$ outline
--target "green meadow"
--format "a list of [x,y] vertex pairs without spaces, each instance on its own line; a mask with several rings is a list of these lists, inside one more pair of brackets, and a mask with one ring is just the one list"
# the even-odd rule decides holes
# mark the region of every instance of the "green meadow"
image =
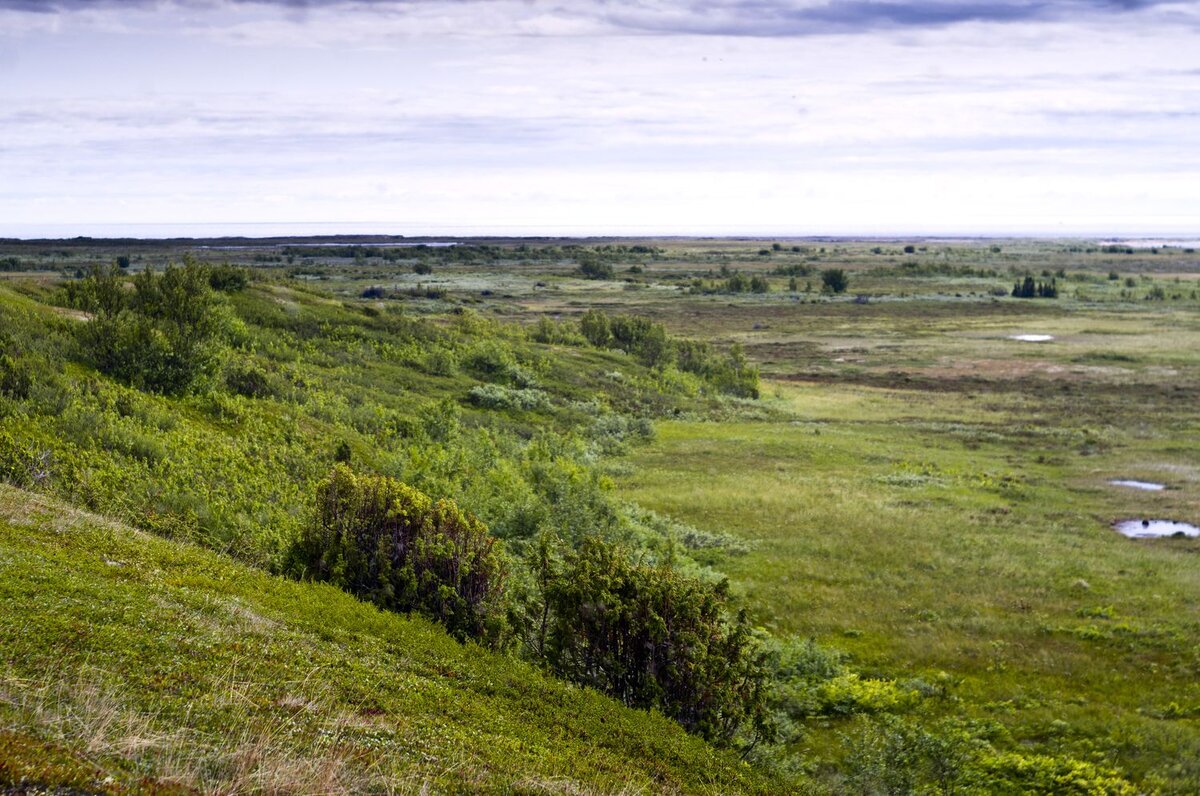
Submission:
[[[239,249],[149,241],[0,244],[0,469],[6,481],[0,530],[0,787],[96,792],[931,793],[1188,794],[1200,788],[1200,538],[1129,539],[1113,529],[1118,520],[1200,521],[1200,260],[1192,250],[1062,241],[663,240],[623,241],[470,241],[455,247],[297,245],[289,240],[252,242]],[[337,463],[455,503],[494,536],[499,565],[486,639],[456,640],[417,603],[404,610],[404,580],[361,584],[352,550],[343,569],[299,558],[320,514],[320,489]],[[694,626],[680,642],[647,624],[667,656],[630,673],[641,646],[608,650],[607,610],[637,618],[695,598]],[[156,308],[155,272],[188,261],[204,344],[174,332],[175,315]],[[671,675],[700,648],[689,672],[743,699],[702,705]],[[126,262],[104,285],[88,274],[120,257]],[[1055,297],[1014,297],[1026,278]],[[1128,479],[1163,484],[1161,492],[1111,484]]]

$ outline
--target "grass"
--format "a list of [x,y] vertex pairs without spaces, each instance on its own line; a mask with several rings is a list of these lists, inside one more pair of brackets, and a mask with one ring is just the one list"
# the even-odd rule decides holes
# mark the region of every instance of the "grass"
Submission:
[[[1200,790],[1200,540],[1129,541],[1110,529],[1116,519],[1147,517],[1200,521],[1198,259],[1186,250],[1111,252],[1085,241],[787,241],[640,241],[652,250],[591,253],[614,264],[616,280],[581,280],[574,250],[526,242],[429,254],[260,249],[197,252],[203,258],[242,257],[263,279],[228,300],[238,320],[230,360],[265,373],[267,393],[250,397],[218,384],[198,396],[167,399],[118,386],[80,364],[67,343],[77,317],[49,305],[59,274],[129,252],[137,269],[178,257],[178,244],[74,242],[4,245],[29,270],[0,284],[0,316],[21,351],[58,368],[22,398],[0,397],[0,447],[7,476],[133,524],[275,570],[309,507],[309,493],[345,442],[357,467],[403,478],[478,513],[517,548],[533,528],[623,530],[653,558],[663,548],[620,516],[622,498],[686,524],[677,536],[722,541],[686,551],[711,577],[725,572],[754,618],[780,639],[815,637],[826,661],[849,656],[829,679],[807,686],[785,745],[751,754],[750,768],[681,735],[671,725],[546,679],[519,662],[456,645],[426,623],[382,614],[327,589],[283,581],[191,546],[149,538],[41,497],[6,489],[0,561],[5,678],[0,686],[0,774],[86,790],[310,791],[726,792],[823,787],[835,792],[1194,793]],[[567,338],[541,344],[525,330],[547,316],[569,326],[588,308],[653,317],[676,335],[741,346],[770,379],[759,402],[720,399],[697,382]],[[1006,292],[1027,271],[1042,281],[1059,271],[1059,300],[1012,300]],[[771,293],[710,294],[725,268],[768,277]],[[851,288],[839,297],[803,289],[824,267],[846,268]],[[972,757],[968,776],[946,786],[936,775],[958,753]],[[1114,477],[1166,482],[1160,494],[1111,487]],[[633,427],[653,417],[654,440],[603,431]],[[790,291],[778,268],[814,268]],[[1048,344],[1011,340],[1022,332],[1054,335]],[[434,265],[430,276],[411,272],[419,256]],[[763,772],[800,770],[787,782]],[[925,764],[925,780],[902,780]]]
[[[705,530],[733,532],[753,542],[749,553],[717,563],[741,587],[759,619],[777,633],[803,635],[848,652],[860,670],[892,679],[952,677],[954,700],[931,708],[931,713],[998,719],[1022,749],[1115,761],[1146,786],[1184,794],[1200,786],[1200,688],[1198,543],[1190,540],[1130,541],[1109,529],[1114,519],[1147,515],[1194,518],[1200,515],[1200,459],[1169,427],[1089,430],[1087,411],[1074,415],[1072,399],[1034,405],[1020,396],[993,395],[967,402],[961,395],[867,387],[778,385],[775,399],[794,415],[789,422],[664,423],[653,445],[630,457],[631,473],[619,481],[625,497]],[[1172,472],[1175,490],[1157,496],[1112,489],[1104,481],[1128,473]],[[836,747],[836,728],[814,727],[813,748]],[[1109,454],[1086,453],[1090,435],[1101,436]]]
[[281,580],[193,546],[165,541],[10,487],[0,487],[0,756],[0,786],[39,786],[101,792],[293,793],[462,791],[520,793],[771,792],[780,786],[729,755],[718,753],[659,716],[630,710],[594,692],[557,683],[518,661],[457,643],[427,621],[384,613],[329,587]]

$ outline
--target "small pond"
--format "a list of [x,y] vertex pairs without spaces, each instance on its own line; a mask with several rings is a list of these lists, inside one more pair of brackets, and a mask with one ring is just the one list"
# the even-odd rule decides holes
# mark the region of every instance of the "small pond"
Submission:
[[1117,486],[1122,486],[1147,491],[1161,491],[1165,489],[1165,484],[1135,480],[1120,479],[1118,480],[1110,480],[1109,484]]
[[1157,538],[1177,536],[1195,537],[1200,536],[1200,527],[1187,523],[1170,520],[1127,520],[1116,523],[1113,528],[1129,538]]
[[1011,335],[1009,339],[1025,342],[1046,342],[1051,341],[1055,338],[1051,335],[1045,334],[1018,334],[1016,335]]

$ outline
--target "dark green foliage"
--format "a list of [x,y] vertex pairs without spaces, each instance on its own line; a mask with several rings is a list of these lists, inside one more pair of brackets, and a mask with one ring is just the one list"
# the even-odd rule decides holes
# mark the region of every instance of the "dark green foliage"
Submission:
[[1027,275],[1023,280],[1015,283],[1012,292],[1012,297],[1025,298],[1056,298],[1058,294],[1057,279],[1052,279],[1048,282],[1035,282],[1033,277]]
[[130,267],[131,261],[130,257],[127,255],[121,255],[116,258],[116,263],[119,268],[123,269],[127,269]]
[[225,382],[227,387],[236,394],[246,397],[260,399],[277,397],[282,393],[278,385],[265,370],[249,362],[241,362],[229,366],[225,373]]
[[238,267],[226,263],[225,264],[206,266],[209,285],[214,290],[227,293],[233,293],[243,290],[249,282],[250,274],[248,268]]
[[615,272],[613,266],[609,263],[593,257],[588,257],[579,259],[579,272],[584,278],[596,280],[609,280],[614,278]]
[[764,277],[760,275],[756,275],[750,278],[749,288],[752,293],[763,294],[770,292],[770,285],[768,280]]
[[67,300],[73,307],[92,314],[91,320],[78,326],[77,338],[86,359],[100,370],[130,385],[150,391],[171,394],[187,393],[215,371],[219,362],[219,339],[225,323],[219,300],[209,285],[209,269],[191,262],[181,266],[168,266],[160,275],[147,270],[126,280],[117,267],[95,269],[87,278],[67,285]]
[[765,705],[766,675],[762,653],[744,613],[729,618],[727,583],[714,585],[686,577],[671,568],[635,564],[623,550],[591,537],[557,562],[547,547],[542,550],[535,574],[539,611],[534,609],[527,633],[530,646],[552,672],[573,682],[593,687],[635,707],[656,709],[697,735],[718,743],[729,743],[745,725],[753,732],[767,732]]
[[356,474],[340,463],[318,488],[316,518],[295,546],[296,561],[306,577],[329,582],[392,611],[417,611],[443,623],[455,636],[499,640],[503,625],[501,607],[506,568],[501,551],[483,523],[448,500],[433,501],[428,495],[392,478]]
[[821,271],[821,277],[823,285],[823,289],[827,292],[835,293],[842,293],[847,289],[849,281],[844,269],[830,268]]
[[433,271],[432,265],[424,261],[419,261],[413,265],[412,269],[414,274],[421,275],[430,275]]

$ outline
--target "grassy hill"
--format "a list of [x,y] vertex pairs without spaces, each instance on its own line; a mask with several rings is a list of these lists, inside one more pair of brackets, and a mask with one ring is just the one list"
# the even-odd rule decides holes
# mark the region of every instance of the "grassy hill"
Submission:
[[331,587],[286,581],[189,544],[163,540],[29,492],[0,485],[0,777],[0,788],[31,785],[98,793],[157,792],[411,792],[608,793],[627,792],[770,793],[781,787],[732,755],[718,752],[658,715],[629,709],[593,691],[562,684],[513,659],[456,642],[431,622],[382,612]]

